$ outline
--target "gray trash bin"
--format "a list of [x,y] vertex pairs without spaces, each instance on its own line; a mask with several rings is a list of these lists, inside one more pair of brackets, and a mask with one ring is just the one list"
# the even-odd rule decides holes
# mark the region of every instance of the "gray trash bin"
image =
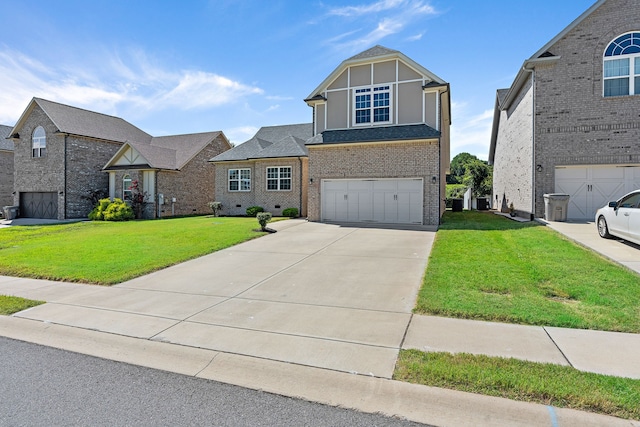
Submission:
[[543,195],[545,203],[545,220],[552,221],[563,222],[567,220],[568,202],[569,204],[570,195],[557,193],[550,194],[545,194]]
[[3,211],[4,219],[8,220],[12,220],[17,218],[18,214],[18,206],[4,206]]

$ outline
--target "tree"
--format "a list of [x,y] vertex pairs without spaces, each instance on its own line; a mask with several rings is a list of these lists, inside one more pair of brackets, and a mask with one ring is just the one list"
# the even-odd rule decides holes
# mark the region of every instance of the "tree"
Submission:
[[462,184],[463,180],[466,170],[466,165],[474,160],[479,160],[476,156],[465,152],[456,155],[451,162],[450,167],[451,173],[447,177],[447,184]]
[[472,192],[475,197],[481,197],[492,193],[492,167],[485,162],[476,158],[477,159],[472,160],[465,165],[465,170],[462,181],[466,186],[472,188]]

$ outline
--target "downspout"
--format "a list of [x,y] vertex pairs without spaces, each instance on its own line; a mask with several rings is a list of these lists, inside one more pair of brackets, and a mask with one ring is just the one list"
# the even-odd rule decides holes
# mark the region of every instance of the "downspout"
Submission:
[[64,133],[64,170],[63,187],[64,191],[63,198],[64,219],[67,219],[67,196],[68,192],[67,185],[67,172],[68,174],[67,165],[67,140],[68,134]]
[[536,214],[536,201],[537,197],[536,184],[536,167],[535,144],[535,137],[536,133],[535,128],[535,107],[536,103],[535,84],[535,68],[528,69],[525,64],[522,68],[524,72],[527,72],[531,74],[531,78],[532,102],[532,154],[531,158],[532,166],[531,170],[532,178],[531,219],[535,218]]
[[299,179],[299,187],[300,191],[299,202],[300,209],[299,214],[302,215],[303,199],[303,169],[302,158],[298,156],[300,172],[299,173],[300,178]]
[[[438,223],[440,223],[442,216],[442,211],[441,206],[444,202],[442,196],[442,178],[442,143],[441,143],[443,124],[443,116],[442,111],[437,112],[440,116],[440,128],[441,136],[439,146],[439,159],[438,172],[439,170],[437,193],[438,191]],[[440,99],[440,110],[442,110],[442,96],[447,93],[449,93],[450,87],[447,83],[446,90],[439,93]],[[451,121],[450,113],[449,116],[449,121]],[[449,136],[450,139],[450,133]],[[446,182],[446,176],[445,179]]]

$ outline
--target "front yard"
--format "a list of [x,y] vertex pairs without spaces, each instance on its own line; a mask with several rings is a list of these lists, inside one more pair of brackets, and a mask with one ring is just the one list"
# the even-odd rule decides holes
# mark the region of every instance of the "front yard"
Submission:
[[0,230],[0,275],[26,277],[107,285],[118,283],[191,259],[222,249],[265,234],[255,231],[259,226],[255,218],[218,217],[200,216],[147,221],[109,222],[85,222],[57,225],[11,227]]

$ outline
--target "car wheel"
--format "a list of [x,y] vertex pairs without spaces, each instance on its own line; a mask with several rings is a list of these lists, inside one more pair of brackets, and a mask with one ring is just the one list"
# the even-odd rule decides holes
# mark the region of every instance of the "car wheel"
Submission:
[[605,238],[610,238],[611,236],[608,231],[608,228],[606,220],[603,216],[599,216],[597,226],[600,237]]

